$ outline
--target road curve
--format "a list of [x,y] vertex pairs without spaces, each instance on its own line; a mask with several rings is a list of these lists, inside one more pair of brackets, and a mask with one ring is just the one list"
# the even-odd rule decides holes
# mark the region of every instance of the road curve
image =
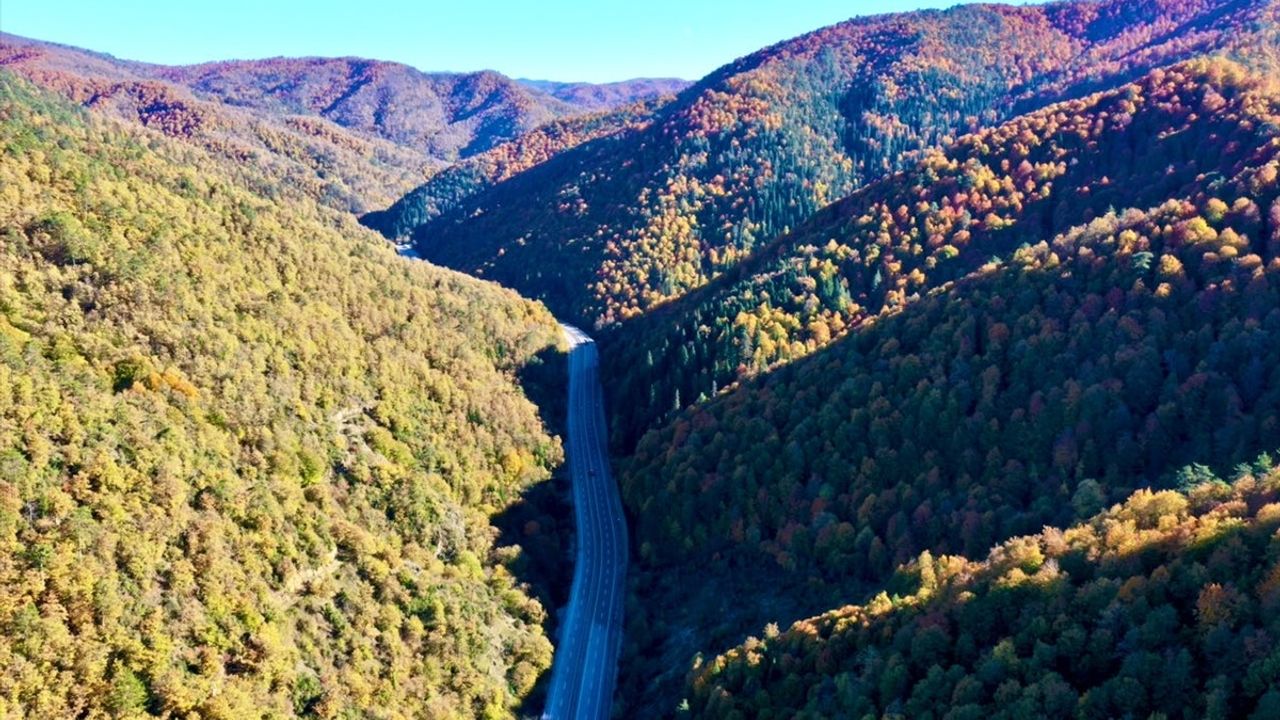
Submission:
[[568,466],[572,483],[577,536],[575,570],[568,612],[561,627],[543,719],[553,720],[596,720],[610,717],[621,642],[625,576],[628,557],[626,525],[620,498],[609,468],[606,431],[597,350],[593,340],[575,327],[561,325],[569,343]]

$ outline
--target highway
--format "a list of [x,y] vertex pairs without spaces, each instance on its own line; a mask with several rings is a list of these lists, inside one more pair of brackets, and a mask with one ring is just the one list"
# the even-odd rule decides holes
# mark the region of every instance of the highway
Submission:
[[575,327],[561,325],[569,342],[568,464],[572,485],[577,533],[575,571],[568,610],[561,629],[543,718],[554,720],[593,720],[610,717],[623,629],[622,624],[628,551],[626,524],[618,491],[609,469],[606,428],[595,341]]

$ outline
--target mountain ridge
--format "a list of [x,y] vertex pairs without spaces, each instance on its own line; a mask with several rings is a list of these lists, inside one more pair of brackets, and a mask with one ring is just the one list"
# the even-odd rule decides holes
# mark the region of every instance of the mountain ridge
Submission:
[[[522,550],[496,528],[498,518],[561,464],[563,450],[518,381],[562,343],[559,327],[546,309],[491,284],[404,258],[348,215],[313,201],[302,188],[160,132],[95,113],[0,69],[0,354],[0,666],[0,715],[44,717],[158,715],[233,719],[259,715],[327,717],[379,707],[387,718],[513,716],[550,665],[549,616],[519,572]],[[542,540],[536,529],[515,536],[523,543]]]
[[[615,142],[582,146],[498,185],[458,209],[419,228],[414,241],[424,258],[489,278],[548,302],[562,316],[600,326],[618,323],[702,285],[752,253],[752,249],[865,183],[910,163],[925,147],[1068,95],[1140,76],[1149,69],[1207,52],[1232,53],[1275,8],[1273,0],[1186,3],[1148,2],[1117,20],[1126,3],[1104,0],[1039,6],[965,5],[944,11],[859,18],[783,42],[729,64],[684,91],[651,128],[626,132]],[[534,271],[538,255],[566,258],[549,273]],[[1181,26],[1195,31],[1181,37],[1168,34]],[[1137,27],[1123,23],[1134,16],[1144,20]]]
[[549,121],[648,97],[663,86],[615,84],[605,91],[608,96],[576,105],[490,71],[467,73],[426,73],[401,63],[355,58],[287,58],[217,61],[181,67],[144,63],[5,33],[0,35],[0,65],[74,100],[160,129],[171,136],[189,138],[229,156],[248,154],[286,167],[300,185],[314,186],[313,195],[332,205],[355,212],[383,207],[459,157],[478,154]]
[[435,174],[426,182],[403,196],[386,209],[361,215],[361,223],[379,232],[392,241],[402,244],[419,227],[459,207],[469,199],[505,180],[550,160],[561,153],[588,142],[607,137],[650,122],[671,96],[661,97],[612,110],[589,113],[547,123],[487,151],[465,159]]

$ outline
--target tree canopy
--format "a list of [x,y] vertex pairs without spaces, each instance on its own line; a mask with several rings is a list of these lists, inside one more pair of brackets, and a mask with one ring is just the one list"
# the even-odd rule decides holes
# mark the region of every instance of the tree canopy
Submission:
[[397,256],[384,240],[269,174],[244,184],[245,169],[156,132],[89,115],[0,72],[0,524],[0,714],[51,718],[153,715],[189,717],[506,717],[551,663],[543,609],[506,568],[520,549],[496,547],[490,519],[561,460],[562,451],[516,383],[515,373],[559,342],[558,328],[546,310],[499,288]]

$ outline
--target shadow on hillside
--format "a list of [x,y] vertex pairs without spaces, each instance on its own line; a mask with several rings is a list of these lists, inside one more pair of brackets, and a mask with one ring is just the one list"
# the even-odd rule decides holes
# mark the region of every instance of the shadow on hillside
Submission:
[[[528,487],[515,502],[490,520],[498,532],[495,547],[520,546],[521,552],[506,565],[521,585],[540,602],[547,614],[542,629],[555,645],[559,611],[568,601],[573,572],[572,547],[574,532],[570,485],[565,465],[554,468],[551,478]],[[526,394],[537,407],[544,425],[564,443],[567,406],[567,354],[550,347],[532,359],[519,371],[519,381]],[[516,710],[518,717],[537,717],[541,711],[550,677],[549,670],[540,675],[533,689]]]
[[[571,555],[574,531],[572,508],[569,502],[570,489],[567,474],[560,469],[551,479],[529,487],[518,501],[493,518],[492,522],[499,532],[496,546],[518,545],[522,551],[506,565],[519,583],[527,588],[527,592],[538,600],[547,612],[542,628],[554,645],[558,645],[556,635],[559,625],[558,614],[567,602],[572,581],[573,566]],[[533,689],[516,710],[519,717],[536,717],[541,711],[550,677],[550,669],[540,675]]]
[[[1175,486],[1179,468],[1208,461],[1220,472],[1280,444],[1280,431],[1265,421],[1280,402],[1278,385],[1261,374],[1245,382],[1240,362],[1217,353],[1236,339],[1244,321],[1259,322],[1275,303],[1250,300],[1234,266],[1204,265],[1178,292],[1154,293],[1156,268],[1134,258],[1170,254],[1184,246],[1150,239],[1130,252],[1116,252],[1114,238],[1131,229],[1138,238],[1161,237],[1149,229],[1203,217],[1178,205],[1172,210],[1118,217],[1062,238],[1054,249],[1065,261],[1018,262],[962,279],[945,293],[922,298],[799,359],[754,378],[682,416],[632,461],[631,494],[654,509],[631,517],[636,546],[655,548],[632,575],[620,695],[635,716],[676,707],[696,653],[712,658],[772,620],[781,626],[820,607],[858,601],[895,567],[923,550],[974,557],[1003,540],[1079,522],[1075,496],[1085,480],[1096,480],[1104,492],[1095,509],[1126,497],[1138,488]],[[826,519],[884,539],[890,551],[872,566],[870,553],[819,554],[816,544],[787,545],[787,552],[802,552],[797,571],[787,572],[769,560],[784,527],[817,529],[812,508],[821,497],[823,479],[844,503]],[[1070,410],[1017,442],[1010,433],[982,433],[982,427],[1012,428],[1035,397]],[[1231,413],[1196,412],[1143,437],[1162,407],[1209,408],[1212,401],[1194,394],[1202,385],[1205,398],[1241,397]],[[1143,385],[1104,361],[1146,348],[1157,358]],[[918,508],[961,496],[965,482],[982,488],[982,501],[972,512],[956,502],[943,514],[915,516]],[[863,427],[897,427],[896,438],[871,444],[849,419],[858,408],[883,407]],[[742,538],[754,531],[761,541],[731,540],[733,513],[749,521],[779,507],[778,516],[743,527]],[[1255,352],[1259,367],[1280,351],[1280,336],[1259,334]],[[860,510],[885,492],[904,497],[877,518]],[[760,479],[757,491],[744,493],[731,472],[749,464]],[[1078,431],[1096,455],[1062,455],[1063,442]],[[997,373],[1004,381],[985,403],[970,390]],[[876,476],[856,471],[870,459],[898,464]],[[1051,363],[1019,351],[1037,343],[1051,350]],[[900,372],[914,365],[936,369],[927,381]],[[1018,324],[1004,339],[983,329],[1007,326]],[[1077,392],[1091,401],[1074,405],[1058,400]],[[1216,338],[1216,344],[1194,345],[1196,335]],[[956,468],[975,457],[973,475]],[[1081,307],[1105,319],[1094,323]],[[1260,243],[1251,249],[1274,256]]]
[[558,348],[550,347],[544,349],[519,368],[517,380],[526,395],[537,407],[540,418],[551,433],[564,439],[567,421],[568,369],[568,354]]
[[[871,236],[854,230],[852,222],[879,204],[893,205],[935,183],[970,183],[967,174],[948,171],[934,178],[924,162],[879,179],[815,213],[797,228],[755,246],[746,258],[700,287],[664,302],[599,334],[606,398],[612,409],[610,445],[617,456],[629,456],[647,431],[668,424],[681,413],[747,377],[739,369],[752,363],[750,348],[761,341],[760,335],[742,334],[736,317],[755,317],[762,306],[800,322],[812,311],[797,304],[804,298],[834,312],[836,300],[799,289],[815,278],[789,263],[806,255],[805,247],[817,247],[837,238],[856,244],[872,242]],[[965,278],[996,258],[1007,261],[1019,247],[1047,241],[1118,211],[1145,211],[1172,199],[1191,199],[1238,173],[1265,142],[1224,113],[1197,120],[1151,108],[1136,111],[1131,124],[1093,139],[1060,133],[1044,146],[1054,147],[1055,157],[1029,156],[1034,161],[1063,158],[1063,173],[1052,180],[1053,192],[1029,196],[1000,222],[969,225],[969,238],[956,258],[928,270],[926,283],[904,301]],[[856,326],[888,308],[891,286],[872,279],[869,265],[845,266],[838,268],[850,299],[867,313],[847,318]],[[973,161],[995,165],[998,155],[986,155],[960,143],[944,153],[960,166]],[[1107,117],[1109,99],[1099,105],[1065,110]],[[795,352],[770,355],[770,364],[795,361]],[[789,341],[805,339],[803,332],[790,331]],[[1005,128],[1016,129],[1027,120],[1015,120]],[[1230,96],[1232,87],[1224,82],[1220,88]]]
[[629,573],[625,628],[615,705],[625,717],[666,716],[677,706],[696,655],[708,660],[744,642],[748,636],[760,636],[766,624],[773,623],[784,630],[797,620],[812,617],[830,609],[869,596],[872,585],[850,585],[839,589],[796,576],[781,576],[760,565],[735,564],[728,572],[723,567],[710,571],[702,564],[688,569],[674,566],[647,567],[636,561]]

